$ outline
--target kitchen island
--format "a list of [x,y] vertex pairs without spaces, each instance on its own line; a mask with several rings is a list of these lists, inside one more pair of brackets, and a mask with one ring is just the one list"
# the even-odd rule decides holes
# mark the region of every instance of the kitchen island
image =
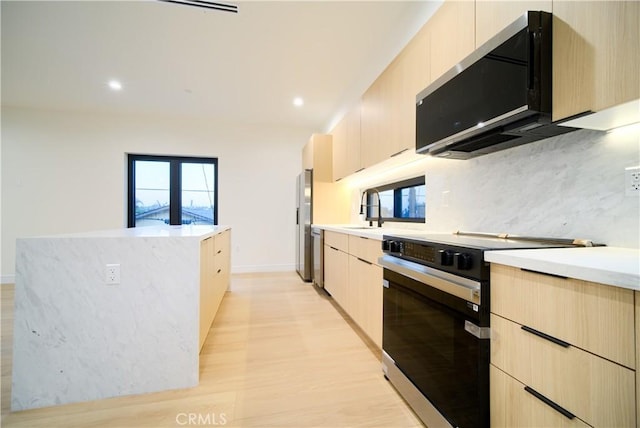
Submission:
[[188,225],[123,229],[21,239],[17,239],[12,397],[11,407],[13,411],[118,396],[192,387],[199,383],[199,352],[202,339],[201,303],[202,285],[215,265],[218,274],[224,269],[224,290],[228,282],[228,253],[225,267],[209,259],[215,255],[206,243],[223,236],[228,243],[229,227]]

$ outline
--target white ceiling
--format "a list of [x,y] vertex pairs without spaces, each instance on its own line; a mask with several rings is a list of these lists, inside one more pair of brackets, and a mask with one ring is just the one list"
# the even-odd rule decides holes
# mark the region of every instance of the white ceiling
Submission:
[[[441,1],[286,1],[238,1],[238,14],[154,1],[3,1],[1,5],[2,23],[2,105],[121,113],[205,117],[214,121],[309,128],[313,132],[326,131],[337,115],[353,104],[439,5]],[[119,92],[110,91],[107,86],[108,79],[121,79],[124,89]],[[291,104],[295,96],[304,97],[305,105],[299,109]]]

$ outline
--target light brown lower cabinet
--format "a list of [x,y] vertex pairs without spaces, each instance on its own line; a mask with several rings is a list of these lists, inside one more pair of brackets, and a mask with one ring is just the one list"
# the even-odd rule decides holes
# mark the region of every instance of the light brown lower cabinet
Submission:
[[349,258],[348,254],[329,245],[325,245],[324,252],[324,285],[325,289],[342,308],[347,312],[348,280]]
[[378,347],[382,348],[382,294],[383,290],[382,283],[382,267],[354,256],[349,255],[349,284],[350,288],[349,299],[348,312],[351,317]]
[[380,241],[357,236],[325,231],[324,269],[325,275],[325,289],[348,315],[380,349],[382,345],[382,297],[383,289],[382,285],[383,273],[382,269],[377,263],[377,259],[382,254]]
[[636,348],[634,329],[638,314],[634,314],[638,307],[632,290],[568,278],[563,278],[492,263],[491,268],[491,418],[491,427],[549,427],[580,426],[607,427],[637,427]]
[[230,280],[230,230],[227,230],[217,235],[206,238],[201,242],[200,263],[200,312],[199,345],[201,350],[221,302],[228,288]]

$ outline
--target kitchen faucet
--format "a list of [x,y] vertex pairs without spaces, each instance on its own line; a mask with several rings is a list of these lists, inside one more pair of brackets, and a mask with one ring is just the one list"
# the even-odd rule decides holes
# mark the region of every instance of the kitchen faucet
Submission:
[[[366,207],[374,206],[371,204],[367,204],[363,201],[368,192],[375,192],[377,196],[378,202],[377,206],[378,210],[377,223],[377,227],[382,227],[383,220],[381,213],[381,202],[380,195],[377,189],[373,188],[372,189],[368,189],[364,191],[361,198],[360,211],[359,215],[365,214],[364,209]],[[368,225],[373,226],[372,221],[370,220]]]

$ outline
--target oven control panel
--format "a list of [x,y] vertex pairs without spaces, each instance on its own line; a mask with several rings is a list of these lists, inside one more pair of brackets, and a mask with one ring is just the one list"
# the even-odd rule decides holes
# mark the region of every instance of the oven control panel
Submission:
[[385,237],[382,242],[382,248],[384,253],[424,265],[479,280],[485,279],[489,272],[484,267],[482,250],[467,248],[441,243],[407,239],[400,239],[393,237]]

